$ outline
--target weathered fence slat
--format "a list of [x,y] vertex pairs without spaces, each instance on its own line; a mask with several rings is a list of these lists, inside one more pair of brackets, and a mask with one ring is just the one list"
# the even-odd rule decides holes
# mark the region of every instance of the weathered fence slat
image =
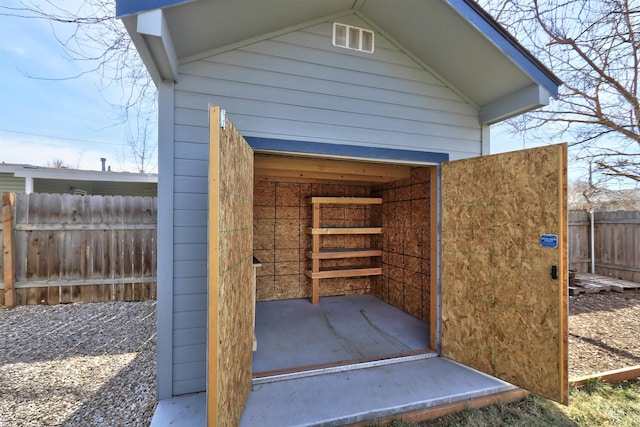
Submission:
[[18,224],[14,227],[16,231],[81,231],[104,230],[156,230],[156,224],[140,224],[132,223],[110,224],[71,224],[59,223],[57,224]]
[[[7,287],[7,261],[0,262],[0,269],[5,285],[0,288],[0,304],[7,304],[8,289],[12,287],[15,304],[53,304],[57,303],[105,301],[117,299],[135,300],[154,298],[156,278],[156,235],[157,199],[149,197],[115,196],[86,196],[66,194],[33,194],[15,194],[12,223],[8,228],[14,233],[12,250],[13,280]],[[6,233],[3,225],[2,244],[6,242]]]
[[16,305],[16,292],[14,287],[15,275],[14,231],[13,226],[13,207],[15,200],[13,193],[2,193],[2,210],[3,260],[4,305],[8,307],[12,307]]
[[[595,237],[595,273],[608,276],[630,281],[640,282],[640,212],[632,211],[605,211],[594,213]],[[578,272],[589,272],[591,259],[590,243],[590,213],[586,211],[569,211],[569,247],[570,267]]]
[[15,282],[14,286],[16,289],[29,288],[54,287],[67,286],[98,285],[115,285],[126,284],[149,283],[155,283],[157,279],[156,275],[147,277],[135,277],[113,278],[76,279],[72,280],[63,280],[59,281],[55,280],[26,281],[20,282]]

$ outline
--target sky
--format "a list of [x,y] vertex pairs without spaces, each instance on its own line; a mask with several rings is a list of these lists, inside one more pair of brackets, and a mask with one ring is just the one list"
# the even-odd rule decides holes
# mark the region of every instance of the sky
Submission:
[[[83,64],[66,59],[62,48],[54,36],[48,21],[37,19],[22,19],[0,15],[0,162],[46,166],[57,160],[62,160],[68,167],[92,170],[99,170],[101,166],[100,158],[104,157],[114,171],[137,172],[131,152],[127,145],[127,128],[118,119],[120,110],[108,101],[117,102],[120,97],[116,88],[104,88],[98,75],[86,75],[76,79],[60,80],[49,79],[73,76],[83,71]],[[505,133],[500,127],[492,126],[491,151],[495,153],[533,147]],[[1,0],[7,6],[17,5],[16,0]],[[83,0],[65,0],[65,6],[79,2]],[[147,172],[156,172],[155,161]],[[58,27],[57,31],[65,32],[64,27]]]
[[[86,75],[77,79],[54,81],[28,77],[61,78],[75,75],[82,71],[83,64],[67,60],[47,21],[38,19],[23,19],[12,17],[0,16],[0,162],[28,164],[44,166],[59,158],[69,167],[100,171],[103,156],[114,171],[138,172],[128,147],[126,126],[118,120],[120,110],[110,104],[109,100],[116,101],[120,98],[116,88],[103,89],[98,75]],[[11,6],[17,3],[13,0],[2,0],[2,6]],[[77,0],[65,0],[65,5]]]

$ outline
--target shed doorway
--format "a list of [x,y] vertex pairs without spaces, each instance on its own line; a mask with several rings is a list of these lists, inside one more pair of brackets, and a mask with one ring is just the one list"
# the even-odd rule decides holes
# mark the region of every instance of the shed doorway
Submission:
[[[209,174],[209,284],[207,388],[208,418],[211,423],[237,425],[249,397],[249,406],[262,415],[273,400],[273,387],[281,389],[279,402],[286,402],[291,390],[308,396],[299,402],[316,402],[318,393],[320,382],[326,395],[335,395],[335,375],[351,377],[355,371],[322,372],[283,380],[270,378],[252,379],[252,342],[256,296],[251,261],[257,254],[268,267],[256,289],[265,303],[309,298],[314,288],[300,276],[308,277],[307,244],[309,206],[302,204],[305,189],[322,193],[314,203],[338,204],[333,210],[329,207],[329,235],[343,223],[349,229],[378,219],[381,226],[365,227],[371,230],[387,228],[387,233],[369,233],[364,247],[381,244],[380,255],[366,254],[379,260],[380,267],[367,267],[369,284],[334,273],[340,267],[358,271],[360,257],[329,261],[345,264],[329,266],[333,277],[315,276],[335,285],[318,289],[318,307],[331,298],[366,296],[397,303],[399,309],[410,313],[417,298],[406,298],[413,290],[407,286],[421,284],[421,314],[429,323],[429,338],[434,342],[436,316],[438,321],[439,358],[372,367],[376,374],[365,376],[379,384],[383,374],[403,365],[412,367],[407,375],[422,378],[435,366],[444,363],[469,373],[471,367],[566,404],[568,400],[567,362],[566,217],[566,144],[442,163],[439,177],[432,166],[387,165],[407,174],[390,180],[391,173],[371,173],[377,163],[352,165],[344,175],[365,174],[374,185],[341,176],[337,172],[319,168],[338,165],[321,159],[296,159],[317,161],[315,177],[297,169],[289,158],[278,174],[258,172],[277,160],[272,158],[262,167],[254,167],[254,151],[230,122],[224,126],[217,107],[211,107]],[[482,393],[498,393],[496,386],[481,390],[469,384],[443,398]],[[434,396],[424,396],[434,391],[421,380],[416,391],[422,394],[420,408],[435,404]],[[376,408],[358,409],[344,408],[347,419],[354,413],[376,414]],[[523,285],[517,267],[528,271],[528,293],[520,292]],[[371,207],[350,208],[354,197],[367,199],[354,204],[381,206],[377,215]],[[448,384],[449,375],[436,367],[435,378]],[[269,185],[255,189],[254,173]],[[363,383],[350,391],[361,395],[369,390]],[[324,227],[312,218],[311,236]],[[327,248],[313,247],[310,260]],[[442,211],[441,226],[434,225],[437,211]],[[261,379],[260,397],[251,386]],[[437,250],[436,231],[441,232],[441,250]],[[441,269],[438,287],[434,286],[438,264]],[[309,182],[305,179],[320,179],[323,173],[326,182]],[[280,415],[288,416],[290,408],[285,404]],[[290,204],[275,203],[280,199],[291,198]],[[401,409],[416,408],[413,401]],[[434,304],[442,303],[437,317]],[[276,181],[273,177],[285,174],[285,179]],[[255,213],[262,209],[272,216]],[[369,193],[350,195],[355,190]],[[337,233],[338,241],[346,233]],[[329,189],[335,194],[322,194]],[[441,255],[441,263],[433,254]]]
[[[365,227],[372,230],[387,228],[387,233],[370,233],[366,246],[381,244],[380,255],[366,254],[379,260],[380,266],[361,269],[379,274],[365,276],[369,285],[335,273],[340,267],[358,271],[360,257],[329,261],[346,264],[329,266],[335,276],[316,276],[336,285],[318,289],[318,308],[329,298],[368,296],[397,303],[402,311],[412,311],[409,285],[421,284],[421,313],[429,323],[430,342],[435,342],[436,301],[441,302],[438,315],[439,358],[372,367],[376,374],[364,376],[379,385],[384,374],[402,365],[411,367],[405,374],[423,379],[416,384],[422,403],[407,402],[401,411],[434,405],[432,391],[441,392],[440,388],[423,387],[426,373],[449,385],[450,375],[436,365],[457,366],[466,379],[472,368],[566,404],[568,400],[567,362],[566,215],[566,144],[441,163],[439,177],[433,167],[408,166],[408,174],[392,180],[390,173],[372,173],[375,163],[360,164],[343,171],[346,175],[367,175],[374,186],[320,168],[337,164],[320,159],[313,176],[292,166],[290,158],[277,175],[258,172],[269,167],[254,167],[254,152],[231,123],[225,123],[218,107],[210,107],[209,204],[208,250],[209,254],[207,412],[210,424],[238,424],[246,404],[256,413],[264,415],[277,387],[281,391],[279,401],[285,403],[278,415],[289,416],[290,385],[304,398],[299,403],[316,402],[321,386],[326,396],[335,396],[335,374],[348,381],[355,371],[330,373],[261,382],[260,397],[250,387],[260,379],[252,378],[251,342],[256,297],[251,262],[259,250],[270,265],[258,290],[264,302],[313,298],[313,287],[300,280],[303,271],[308,278],[308,261],[301,261],[308,239],[302,231],[310,208],[302,204],[304,189],[315,191],[337,190],[337,186],[352,186],[370,194],[321,196],[314,203],[338,204],[329,214],[328,230],[338,229],[342,221],[348,229],[378,219],[381,226]],[[497,393],[499,386],[480,389],[468,383],[443,399],[486,393]],[[353,413],[375,415],[377,408],[344,408],[347,420]],[[354,197],[367,199],[354,204],[381,206],[379,215],[371,208],[350,208]],[[254,190],[254,175],[272,177],[263,181],[274,185]],[[527,270],[529,293],[522,293],[519,268]],[[366,393],[370,388],[360,383],[350,393]],[[288,286],[280,285],[277,276],[292,276]],[[280,196],[292,198],[291,205],[276,203]],[[428,197],[417,198],[428,180]],[[312,220],[311,235],[324,227]],[[253,216],[261,208],[271,213],[269,217]],[[273,201],[269,204],[254,203],[255,196]],[[436,231],[441,232],[441,250],[437,250]],[[438,210],[442,212],[441,225],[435,225]],[[319,179],[324,174],[325,182],[309,182],[305,179]],[[324,248],[312,248],[311,259]],[[273,181],[273,177],[285,174],[283,181]],[[437,290],[435,276],[441,267]],[[261,248],[261,238],[271,244]],[[266,290],[277,297],[265,298]],[[402,169],[408,165],[385,165]],[[382,184],[374,177],[382,175]],[[285,261],[282,254],[293,257]]]
[[[379,163],[355,160],[301,157],[256,153],[254,159],[253,251],[261,266],[256,269],[256,326],[257,348],[253,355],[253,377],[385,360],[435,354],[435,327],[434,284],[435,258],[431,252],[435,245],[435,221],[431,221],[436,181],[435,166]],[[319,263],[323,278],[317,281],[315,301],[312,274],[314,261]],[[330,231],[315,243],[312,229],[318,226]],[[381,233],[362,234],[351,231],[364,228],[380,229]],[[323,254],[321,260],[315,261],[313,246]],[[348,250],[353,256],[340,257],[341,250]],[[354,254],[354,250],[367,251],[366,256]],[[321,199],[321,207],[314,204]]]

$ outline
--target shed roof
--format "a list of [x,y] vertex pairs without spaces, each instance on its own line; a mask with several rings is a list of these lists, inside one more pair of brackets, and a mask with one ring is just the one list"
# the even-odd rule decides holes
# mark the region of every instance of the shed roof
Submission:
[[550,97],[557,97],[560,80],[534,57],[472,0],[309,0],[158,0],[117,0],[117,14],[123,21],[154,80],[176,80],[178,65],[281,33],[295,30],[319,22],[355,14],[421,64],[477,108],[482,123],[492,123],[547,104]]

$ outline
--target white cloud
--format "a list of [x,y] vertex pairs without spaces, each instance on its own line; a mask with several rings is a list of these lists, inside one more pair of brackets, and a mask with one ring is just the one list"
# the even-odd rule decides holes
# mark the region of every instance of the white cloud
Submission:
[[45,166],[54,160],[61,159],[68,167],[89,170],[100,170],[101,166],[100,158],[107,157],[107,165],[110,165],[113,171],[122,171],[137,172],[134,162],[121,160],[129,154],[120,146],[111,144],[87,143],[83,144],[69,143],[59,140],[42,137],[24,136],[17,136],[7,133],[0,132],[0,162],[20,164],[29,164],[39,166]]
[[20,56],[25,56],[27,52],[26,50],[21,47],[12,45],[10,46],[0,46],[0,49],[10,53],[13,54]]

